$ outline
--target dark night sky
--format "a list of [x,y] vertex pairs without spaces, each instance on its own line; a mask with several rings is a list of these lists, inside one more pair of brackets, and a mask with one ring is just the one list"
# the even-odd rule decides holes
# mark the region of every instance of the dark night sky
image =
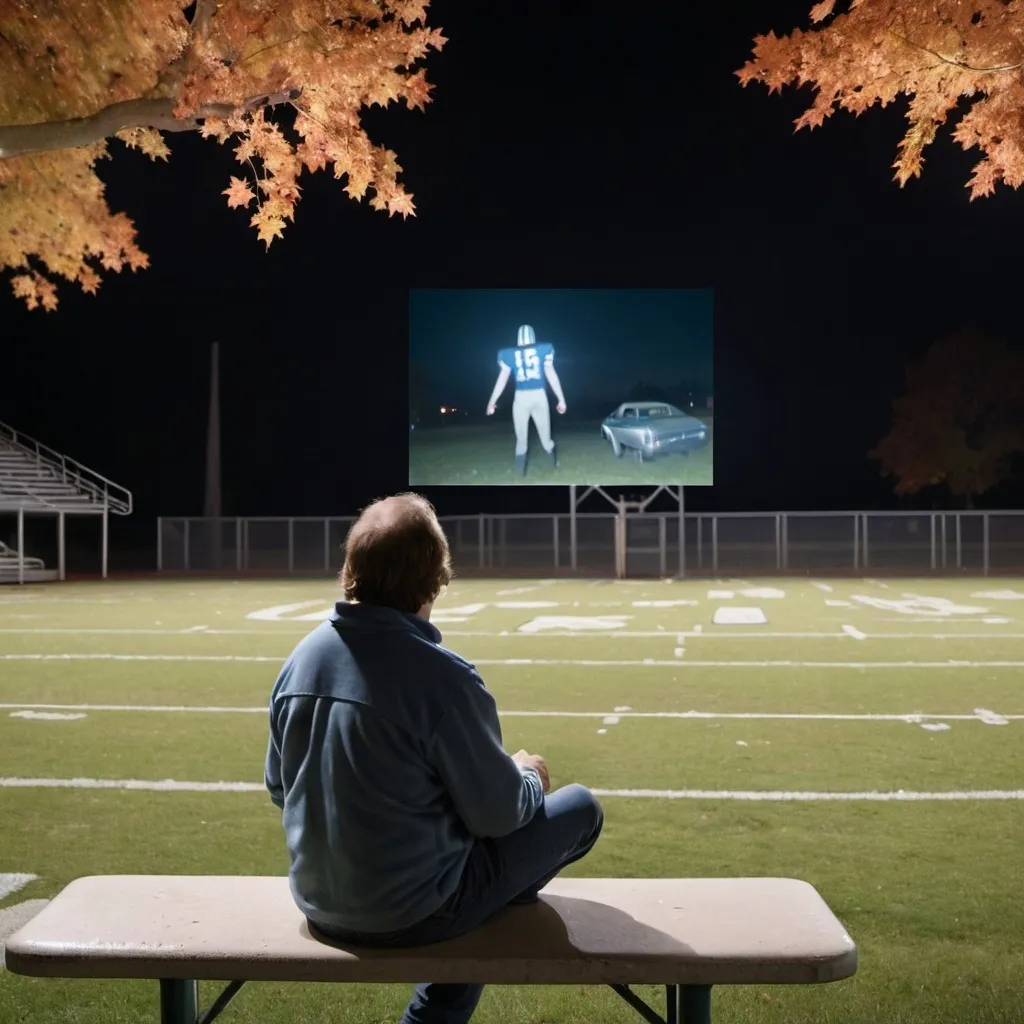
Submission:
[[[517,327],[528,322],[535,329],[537,341],[554,344],[556,369],[572,409],[602,402],[607,406],[596,417],[603,418],[628,395],[631,384],[656,382],[668,388],[684,383],[701,388],[702,397],[713,394],[713,295],[709,289],[413,289],[410,298],[409,362],[421,369],[437,404],[464,406],[480,419],[498,375],[497,352],[516,345]],[[504,395],[507,402],[515,385],[508,384]],[[680,403],[684,395],[672,395]]]
[[[306,178],[296,221],[266,254],[240,211],[229,211],[220,193],[235,167],[229,148],[191,136],[174,137],[169,165],[120,151],[103,169],[112,205],[133,217],[153,264],[148,271],[107,280],[95,299],[64,288],[59,313],[29,313],[0,289],[0,417],[133,489],[139,527],[150,537],[154,516],[201,513],[207,353],[213,339],[222,342],[225,514],[345,514],[406,482],[408,287],[712,287],[715,294],[716,485],[689,498],[692,510],[893,507],[897,501],[864,454],[886,429],[890,401],[901,389],[904,363],[945,333],[971,323],[1016,341],[1020,267],[1010,248],[1024,219],[1024,194],[1001,189],[995,197],[969,204],[964,184],[977,154],[963,153],[942,129],[921,178],[901,191],[891,179],[905,102],[855,118],[841,113],[813,133],[791,131],[808,95],[740,88],[735,77],[756,33],[806,27],[810,0],[697,4],[460,3],[434,0],[429,14],[450,40],[428,63],[435,99],[426,112],[374,111],[365,118],[372,138],[396,150],[419,214],[405,223],[351,202],[328,173]],[[430,491],[442,512],[564,509],[565,491]],[[986,503],[1019,505],[1021,491],[1005,487]]]

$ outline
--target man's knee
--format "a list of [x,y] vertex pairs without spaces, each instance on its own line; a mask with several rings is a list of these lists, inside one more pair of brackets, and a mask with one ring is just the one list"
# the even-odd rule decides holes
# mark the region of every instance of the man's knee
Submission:
[[581,828],[581,832],[584,838],[591,837],[594,842],[600,834],[603,827],[604,816],[602,807],[592,792],[586,787],[580,784],[574,783],[564,787],[561,791],[565,794],[565,798],[571,801],[574,813],[578,818]]

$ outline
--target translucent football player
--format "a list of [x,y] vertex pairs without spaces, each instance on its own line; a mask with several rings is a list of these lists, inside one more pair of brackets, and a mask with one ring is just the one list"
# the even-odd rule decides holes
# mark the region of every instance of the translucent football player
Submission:
[[523,325],[518,328],[516,348],[502,348],[498,354],[499,373],[487,407],[487,416],[495,413],[496,403],[506,386],[509,377],[514,375],[515,389],[512,411],[516,442],[515,449],[515,467],[520,475],[525,474],[526,468],[530,420],[535,424],[542,448],[551,456],[553,464],[557,467],[555,444],[551,437],[550,407],[545,385],[546,379],[557,400],[556,410],[560,415],[566,412],[566,404],[560,381],[554,366],[554,347],[549,343],[537,343],[533,326]]

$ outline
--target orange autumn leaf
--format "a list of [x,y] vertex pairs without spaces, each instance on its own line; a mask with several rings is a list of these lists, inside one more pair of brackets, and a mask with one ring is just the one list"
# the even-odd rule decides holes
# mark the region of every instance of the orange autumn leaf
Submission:
[[982,155],[967,183],[971,200],[991,194],[1000,182],[1016,190],[1024,181],[1024,122],[1019,115],[1024,106],[1024,4],[1018,0],[895,0],[822,0],[809,11],[814,29],[779,37],[772,32],[755,38],[752,58],[736,73],[742,85],[760,81],[771,93],[789,85],[811,85],[815,95],[810,105],[795,123],[796,129],[818,127],[839,109],[858,115],[876,104],[884,107],[901,96],[909,97],[906,133],[896,148],[895,177],[901,187],[922,172],[925,150],[949,118],[956,122],[952,137],[965,150],[976,147]]
[[231,176],[229,187],[221,193],[227,197],[227,203],[230,208],[247,207],[256,197],[255,193],[249,184],[241,178]]
[[361,123],[363,109],[402,100],[412,109],[423,109],[431,95],[420,62],[446,42],[439,30],[425,26],[429,0],[277,0],[272,9],[262,0],[139,0],[115,5],[105,0],[82,0],[74,5],[9,3],[0,12],[0,270],[12,270],[11,288],[31,308],[54,309],[57,303],[56,275],[95,293],[104,273],[149,266],[128,215],[110,210],[95,165],[122,152],[112,137],[156,160],[170,157],[169,134],[188,130],[233,146],[241,169],[222,192],[230,209],[259,205],[249,222],[268,247],[294,218],[302,174],[331,168],[352,199],[369,195],[374,209],[411,216],[415,205],[396,180],[400,169],[391,152],[371,141]]

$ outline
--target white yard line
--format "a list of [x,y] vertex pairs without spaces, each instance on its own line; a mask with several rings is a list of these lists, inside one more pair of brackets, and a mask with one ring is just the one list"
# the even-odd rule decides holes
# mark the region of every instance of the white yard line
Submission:
[[[938,661],[861,661],[855,662],[825,661],[763,660],[718,661],[714,660],[603,659],[512,658],[502,659],[474,659],[474,665],[492,667],[570,666],[574,667],[669,668],[774,668],[851,669],[860,670],[906,668],[914,669],[987,668],[1023,668],[1024,661],[997,660],[989,661],[956,660]],[[239,663],[283,663],[285,656],[234,655],[122,654],[102,653],[0,653],[0,661],[64,662],[81,661]]]
[[[603,799],[619,797],[672,800],[718,800],[772,802],[806,802],[823,801],[862,802],[891,802],[1024,800],[1024,790],[985,790],[922,792],[909,791],[821,792],[805,791],[606,789],[594,788],[592,792]],[[193,781],[77,778],[68,779],[0,777],[0,788],[49,789],[94,789],[175,792],[225,792],[266,793],[265,784],[257,782],[197,782]]]
[[852,625],[843,625],[842,628],[843,633],[857,640],[863,640],[867,639],[867,635]]
[[[716,719],[899,722],[914,724],[929,720],[948,721],[977,721],[994,725],[1024,719],[1024,715],[1001,715],[983,708],[974,709],[974,714],[890,713],[829,713],[711,712],[693,710],[681,712],[658,711],[642,712],[627,710],[620,706],[614,709],[615,716],[621,718],[653,719],[706,720]],[[76,712],[197,713],[202,714],[268,714],[268,706],[219,706],[24,703],[0,703],[0,710],[46,710]],[[502,717],[594,719],[607,717],[607,711],[510,710],[498,711]]]
[[[842,631],[794,631],[732,630],[726,627],[707,633],[701,628],[681,632],[674,627],[652,630],[555,630],[532,633],[515,630],[483,631],[443,629],[444,637],[496,639],[577,638],[629,638],[646,639],[673,636],[691,638],[735,640],[740,639],[843,639],[847,634]],[[0,628],[0,635],[55,635],[188,636],[303,637],[310,629],[199,629],[195,627],[179,629],[33,628]],[[1024,633],[1011,633],[991,630],[984,632],[930,633],[918,632],[883,632],[870,634],[870,640],[947,640],[951,639],[1024,640]],[[908,619],[902,618],[874,620],[905,623]],[[916,621],[934,622],[933,618]]]

